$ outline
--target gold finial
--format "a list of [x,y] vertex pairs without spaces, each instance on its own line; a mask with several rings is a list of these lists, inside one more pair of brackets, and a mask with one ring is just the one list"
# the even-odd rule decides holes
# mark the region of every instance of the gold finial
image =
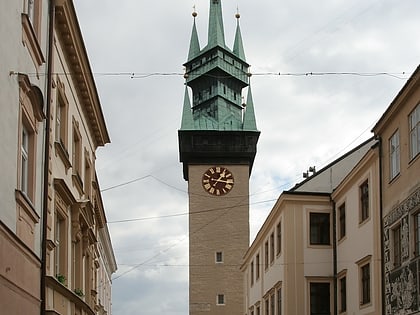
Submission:
[[239,7],[238,5],[237,7],[237,12],[235,16],[238,20],[240,18]]
[[193,8],[193,12],[192,15],[195,19],[197,17],[198,13],[196,11],[196,7],[194,4]]

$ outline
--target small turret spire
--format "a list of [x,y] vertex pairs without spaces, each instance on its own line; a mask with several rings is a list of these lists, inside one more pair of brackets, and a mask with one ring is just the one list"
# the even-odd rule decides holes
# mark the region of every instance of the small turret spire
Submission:
[[192,113],[191,104],[189,95],[188,90],[188,86],[185,87],[184,102],[181,125],[181,130],[193,130],[194,128],[194,123]]
[[234,42],[233,53],[243,60],[244,61],[246,61],[245,55],[242,38],[241,33],[239,19],[240,19],[239,8],[238,11],[236,15],[235,16],[237,19],[237,24],[235,38]]
[[192,59],[197,56],[200,52],[200,47],[197,29],[196,26],[196,18],[198,14],[197,13],[194,5],[194,10],[192,14],[192,15],[194,18],[193,27],[191,36],[189,52],[188,57],[188,61]]
[[251,90],[251,86],[249,86],[248,91],[246,106],[243,123],[243,130],[246,131],[257,131],[256,121],[254,107],[252,94]]

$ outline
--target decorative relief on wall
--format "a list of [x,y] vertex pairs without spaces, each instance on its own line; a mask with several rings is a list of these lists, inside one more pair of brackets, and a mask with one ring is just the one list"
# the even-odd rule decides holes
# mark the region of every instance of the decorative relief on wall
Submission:
[[[419,310],[419,304],[418,295],[419,291],[417,283],[418,283],[419,267],[420,259],[409,261],[410,255],[410,232],[409,223],[411,214],[420,208],[420,187],[405,200],[391,211],[383,220],[384,226],[383,236],[384,246],[385,288],[385,306],[386,314],[393,315],[401,315],[412,314]],[[390,239],[391,227],[399,221],[401,225],[401,258],[404,263],[401,268],[395,269],[392,260],[392,244]]]
[[404,215],[413,210],[417,207],[420,207],[420,189],[419,187],[416,191],[400,204],[395,208],[386,216],[384,218],[384,227],[388,227],[403,217]]
[[387,307],[387,314],[396,314],[401,315],[410,314],[418,310],[417,287],[417,261],[403,268],[397,270],[389,275],[389,282],[387,282],[388,288],[385,295]]

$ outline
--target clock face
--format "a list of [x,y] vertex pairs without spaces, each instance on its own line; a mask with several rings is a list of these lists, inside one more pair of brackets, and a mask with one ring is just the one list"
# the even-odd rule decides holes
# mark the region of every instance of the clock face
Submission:
[[217,196],[221,196],[226,194],[230,192],[234,184],[234,180],[233,175],[227,168],[219,166],[215,166],[210,168],[203,174],[202,179],[202,186],[209,194]]

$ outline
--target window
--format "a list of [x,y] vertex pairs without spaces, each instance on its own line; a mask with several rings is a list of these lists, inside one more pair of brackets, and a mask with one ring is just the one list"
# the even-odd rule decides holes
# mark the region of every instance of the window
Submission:
[[418,104],[411,114],[409,116],[410,139],[410,159],[412,159],[419,154],[420,150],[420,104]]
[[21,191],[27,194],[28,194],[28,189],[29,167],[29,134],[25,126],[22,127],[21,144]]
[[397,176],[400,172],[400,152],[399,135],[399,131],[397,130],[392,136],[389,141],[390,169],[390,180],[391,180]]
[[36,36],[39,36],[40,28],[40,15],[41,11],[40,9],[41,1],[39,0],[27,0],[26,7],[26,13],[34,31]]
[[267,269],[269,264],[269,246],[268,239],[265,243],[264,253],[265,257],[264,259],[265,269]]
[[275,240],[274,235],[274,231],[270,236],[270,262],[271,264],[274,260],[275,248],[275,243],[274,245]]
[[73,175],[78,175],[80,180],[81,172],[81,167],[82,157],[81,159],[82,152],[81,137],[78,128],[74,128],[73,131]]
[[67,148],[67,134],[68,134],[67,130],[68,126],[67,122],[68,110],[67,101],[64,95],[64,86],[59,81],[58,85],[59,87],[59,91],[57,99],[56,114],[56,131],[55,129],[56,137],[56,141],[60,143],[64,148]]
[[269,297],[268,296],[265,300],[265,315],[270,315],[269,301]]
[[225,298],[224,294],[218,294],[217,297],[217,305],[225,305]]
[[250,273],[251,281],[251,285],[253,285],[254,281],[254,262],[252,261],[250,265]]
[[91,163],[89,159],[89,154],[86,150],[85,155],[85,161],[84,180],[84,189],[85,195],[87,199],[91,200],[91,194],[92,176],[92,172]]
[[339,312],[341,313],[345,312],[347,308],[346,291],[346,277],[342,277],[339,281],[340,287],[340,294],[339,307]]
[[281,222],[279,222],[277,226],[277,254],[278,256],[281,252],[281,247],[282,235],[281,226]]
[[342,239],[346,234],[346,210],[345,203],[343,203],[339,208],[339,239]]
[[56,277],[61,276],[67,277],[67,272],[66,268],[67,264],[66,260],[67,258],[67,250],[66,237],[67,233],[65,217],[57,211],[55,214],[55,247],[56,245],[55,252],[55,273]]
[[393,240],[393,259],[394,267],[399,267],[401,264],[401,227],[399,224],[397,227],[392,230]]
[[275,292],[273,292],[270,296],[270,313],[271,315],[275,315]]
[[256,272],[256,280],[258,280],[260,276],[260,256],[258,253],[256,256],[256,266],[255,264]]
[[215,254],[216,259],[216,263],[222,263],[223,261],[223,253],[221,252],[216,252],[216,256]]
[[277,290],[277,315],[281,315],[282,313],[282,290],[283,289],[279,288]]
[[368,263],[361,267],[361,305],[367,304],[370,303],[370,264]]
[[414,216],[414,236],[415,248],[414,252],[416,256],[419,256],[420,254],[420,212],[417,212]]
[[330,245],[330,215],[327,213],[310,213],[310,245]]
[[369,187],[368,180],[366,180],[360,187],[360,222],[362,222],[369,218]]
[[260,315],[260,306],[257,306],[256,309],[256,315]]
[[310,315],[330,315],[330,283],[310,283]]

